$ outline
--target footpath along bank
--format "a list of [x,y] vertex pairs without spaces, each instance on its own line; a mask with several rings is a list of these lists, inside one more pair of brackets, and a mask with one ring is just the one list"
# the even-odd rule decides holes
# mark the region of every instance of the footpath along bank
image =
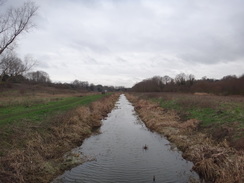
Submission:
[[8,182],[15,183],[46,183],[51,181],[55,177],[71,166],[74,166],[74,162],[64,159],[64,154],[71,150],[73,148],[81,145],[84,139],[91,135],[93,130],[101,126],[101,119],[105,117],[113,108],[118,98],[119,94],[112,94],[114,95],[109,95],[87,105],[78,107],[72,110],[51,117],[46,121],[37,123],[31,122],[26,122],[21,125],[12,125],[11,128],[6,126],[0,126],[3,128],[0,130],[1,136],[0,161],[0,183],[4,183]]
[[179,116],[176,112],[172,110],[168,110],[164,109],[157,104],[145,99],[141,99],[131,94],[126,94],[128,100],[134,105],[135,109],[148,128],[161,134],[165,136],[183,152],[183,157],[188,160],[192,161],[194,165],[193,169],[198,172],[201,177],[210,182],[223,183],[244,183],[244,151],[238,151],[233,148],[229,147],[228,143],[224,141],[218,143],[206,135],[198,131],[197,128],[199,121],[195,119],[186,120],[182,122]]

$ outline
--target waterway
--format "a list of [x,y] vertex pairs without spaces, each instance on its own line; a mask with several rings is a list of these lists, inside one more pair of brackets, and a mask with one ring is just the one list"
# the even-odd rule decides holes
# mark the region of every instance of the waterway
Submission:
[[115,107],[105,120],[102,121],[103,124],[100,129],[101,132],[85,140],[81,147],[75,150],[85,156],[90,157],[91,161],[82,164],[66,172],[53,182],[64,183],[123,183],[127,182],[132,183],[148,183],[152,182],[169,183],[181,183],[194,182],[200,179],[194,171],[190,170],[194,164],[182,158],[181,153],[177,149],[172,147],[167,139],[156,133],[150,131],[139,118],[135,112],[134,108],[124,95],[121,95]]

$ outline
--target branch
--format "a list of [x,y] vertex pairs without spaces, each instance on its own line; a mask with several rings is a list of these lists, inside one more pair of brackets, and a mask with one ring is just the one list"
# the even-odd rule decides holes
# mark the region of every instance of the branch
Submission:
[[2,54],[4,50],[10,46],[23,31],[27,31],[34,26],[31,21],[36,14],[38,7],[32,2],[26,2],[22,7],[15,9],[9,9],[8,13],[2,19],[0,23],[0,55]]

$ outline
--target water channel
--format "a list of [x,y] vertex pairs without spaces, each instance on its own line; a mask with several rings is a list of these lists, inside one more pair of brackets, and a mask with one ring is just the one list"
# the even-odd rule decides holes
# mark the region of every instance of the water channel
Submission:
[[[193,171],[191,171],[193,164],[190,162],[183,159],[180,152],[176,150],[172,150],[168,140],[156,133],[154,133],[147,129],[141,120],[137,116],[131,103],[127,100],[125,96],[121,95],[115,107],[105,120],[103,120],[103,124],[100,129],[100,133],[87,139],[78,150],[81,154],[94,158],[93,160],[82,164],[66,172],[55,181],[61,183],[120,183],[124,182],[135,183],[148,183],[152,182],[169,183],[184,183],[191,182],[191,179],[198,180],[198,175]],[[145,144],[148,148],[144,148]]]

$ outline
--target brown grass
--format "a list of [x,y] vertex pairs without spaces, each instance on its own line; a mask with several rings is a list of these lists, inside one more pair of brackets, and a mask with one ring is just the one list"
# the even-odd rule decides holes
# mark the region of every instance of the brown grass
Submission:
[[83,96],[90,95],[90,93],[82,93],[82,96],[81,93],[57,93],[53,94],[47,93],[37,92],[31,93],[27,93],[23,95],[17,92],[17,93],[10,92],[2,95],[0,95],[0,107],[16,106],[20,105],[29,106],[36,104],[49,103],[47,102],[59,100],[64,98],[69,97]]
[[12,83],[10,88],[5,88],[1,86],[0,87],[0,107],[14,106],[17,105],[26,105],[26,106],[35,104],[46,103],[54,100],[58,100],[62,98],[69,97],[90,95],[92,93],[90,93],[86,91],[83,92],[79,90],[65,89],[61,88],[61,89],[49,86],[40,85],[36,84],[37,85],[32,85],[21,83],[23,84]]
[[[238,150],[244,149],[244,113],[243,114],[244,106],[244,96],[227,96],[205,95],[196,95],[184,93],[139,93],[135,94],[141,99],[153,99],[158,102],[162,101],[162,105],[168,108],[177,110],[177,114],[183,122],[190,118],[192,110],[195,109],[195,114],[198,109],[198,118],[200,121],[200,125],[196,127],[199,130],[213,138],[217,141],[222,142],[225,138],[230,144],[230,145]],[[205,111],[199,112],[203,109],[211,109],[212,113],[208,115]],[[199,114],[202,113],[202,118]],[[170,105],[166,106],[168,102]]]
[[0,182],[23,183],[27,182],[30,183],[40,183],[49,182],[56,176],[70,166],[64,163],[64,154],[73,148],[79,146],[85,138],[92,134],[93,129],[99,127],[101,124],[101,120],[113,107],[119,95],[113,95],[92,103],[90,106],[84,107],[80,107],[74,110],[53,117],[46,122],[36,124],[38,123],[24,122],[16,126],[6,126],[0,130],[0,137],[7,137],[1,142],[0,153],[1,151],[0,162]]
[[162,93],[159,92],[155,93],[144,93],[136,95],[140,97],[145,99],[154,98],[160,98],[164,100],[175,100],[181,104],[185,107],[191,107],[193,106],[204,107],[219,108],[220,104],[227,104],[231,103],[242,104],[244,103],[244,97],[242,96],[227,96],[229,97],[224,96],[210,95],[211,94],[205,95],[196,95],[185,93],[171,93],[173,92],[166,93]]
[[[211,138],[207,135],[196,130],[200,121],[193,119],[183,121],[174,110],[166,110],[160,107],[156,104],[139,98],[132,95],[127,94],[127,98],[132,102],[135,108],[139,115],[146,125],[147,127],[164,135],[172,142],[176,144],[179,149],[183,151],[183,157],[195,163],[193,169],[199,173],[205,180],[218,183],[240,183],[244,182],[244,151],[238,151],[230,147],[227,141],[217,142]],[[171,97],[169,95],[165,97]]]

